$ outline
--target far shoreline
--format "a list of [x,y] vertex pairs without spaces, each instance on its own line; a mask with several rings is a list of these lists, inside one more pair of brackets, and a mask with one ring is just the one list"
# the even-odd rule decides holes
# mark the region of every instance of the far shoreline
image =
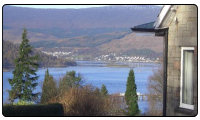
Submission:
[[[79,61],[82,62],[92,62],[90,63],[95,62],[97,62],[105,64],[104,68],[105,67],[117,67],[115,68],[122,67],[130,67],[129,64],[138,63],[142,63],[140,64],[146,63],[161,64],[161,62],[153,62],[155,61],[147,62],[142,61],[132,62],[128,62],[114,61],[101,61],[87,60],[76,60],[76,63]],[[55,66],[41,67],[37,68],[39,69],[52,68],[52,67],[55,68],[61,68],[70,67],[77,66],[81,66],[80,64],[75,64],[77,65],[67,66]],[[16,67],[2,67],[3,72],[10,72]]]

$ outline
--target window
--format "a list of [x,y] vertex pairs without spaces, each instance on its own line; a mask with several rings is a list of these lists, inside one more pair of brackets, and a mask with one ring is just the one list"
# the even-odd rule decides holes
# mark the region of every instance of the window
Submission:
[[193,100],[193,64],[194,60],[193,62],[194,57],[193,59],[194,53],[194,48],[192,47],[182,47],[181,50],[181,77],[180,82],[181,80],[180,85],[181,85],[180,88],[180,107],[189,109],[193,110],[194,109]]

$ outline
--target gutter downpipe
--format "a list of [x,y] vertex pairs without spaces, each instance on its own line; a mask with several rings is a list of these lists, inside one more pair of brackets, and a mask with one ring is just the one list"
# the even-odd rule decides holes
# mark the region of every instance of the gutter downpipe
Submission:
[[165,43],[164,41],[165,46],[164,50],[165,54],[164,56],[165,60],[164,58],[164,65],[163,63],[164,68],[164,72],[163,76],[164,74],[163,87],[163,116],[166,116],[166,111],[167,97],[167,70],[168,56],[168,30],[169,29],[165,30],[165,34],[164,39]]
[[167,99],[167,70],[168,54],[168,28],[164,28],[162,29],[156,29],[155,36],[162,36],[164,37],[163,48],[163,116],[166,116],[166,109],[167,105],[166,107]]
[[[168,28],[163,28],[159,29],[155,29],[151,31],[147,30],[146,32],[154,32],[155,34],[155,36],[162,36],[164,37],[163,48],[163,116],[166,116],[166,109],[167,105],[166,107],[167,99],[167,70],[168,54]],[[131,28],[132,31],[138,31],[136,30]],[[141,30],[137,30],[140,32],[141,32]],[[146,30],[142,30],[143,32]]]

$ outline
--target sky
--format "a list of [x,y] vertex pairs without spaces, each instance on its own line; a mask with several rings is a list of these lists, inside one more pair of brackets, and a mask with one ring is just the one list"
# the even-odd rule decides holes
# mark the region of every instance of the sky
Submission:
[[[70,8],[75,9],[86,8],[97,7],[110,6],[108,5],[11,5],[13,6],[22,7],[37,8],[44,8],[42,9],[48,8],[61,9],[65,9]],[[160,4],[159,6],[161,6]]]
[[37,8],[45,8],[43,9],[48,8],[53,8],[60,9],[71,8],[75,9],[86,8],[96,7],[109,6],[107,5],[14,5],[12,6],[22,7]]

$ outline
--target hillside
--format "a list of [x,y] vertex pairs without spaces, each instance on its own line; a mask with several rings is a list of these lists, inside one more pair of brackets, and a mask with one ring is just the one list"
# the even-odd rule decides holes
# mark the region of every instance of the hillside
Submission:
[[117,39],[113,40],[106,44],[99,46],[99,48],[101,51],[105,51],[119,53],[125,53],[132,50],[133,48],[136,49],[147,49],[151,50],[155,52],[162,52],[163,38],[161,37],[156,37],[152,35],[142,36],[135,33],[131,33],[120,39]]
[[[15,28],[21,28],[25,27],[31,29],[33,30],[31,31],[36,31],[38,30],[48,33],[51,31],[49,30],[54,30],[54,32],[58,32],[58,35],[62,33],[62,30],[67,30],[63,32],[67,32],[76,29],[80,29],[84,30],[89,29],[93,30],[99,28],[129,28],[135,25],[140,24],[151,21],[154,21],[157,16],[159,12],[161,7],[157,6],[143,5],[129,5],[125,6],[123,5],[119,5],[103,7],[94,8],[74,9],[37,9],[29,8],[15,7],[7,5],[3,7],[3,11],[4,29]],[[43,31],[43,30],[47,29],[47,31]]]
[[83,56],[88,58],[88,59],[112,52],[119,54],[134,55],[142,54],[144,56],[148,56],[150,52],[156,56],[160,55],[162,51],[162,43],[160,39],[152,36],[141,36],[133,35],[129,29],[135,25],[141,24],[155,20],[161,8],[160,6],[144,5],[118,5],[102,7],[94,8],[72,9],[40,9],[28,8],[16,7],[7,5],[3,7],[3,40],[7,41],[11,41],[13,43],[20,43],[21,39],[21,33],[23,28],[27,28],[29,34],[30,40],[31,45],[40,50],[50,52],[60,52],[58,51],[68,52],[72,53],[74,58],[78,58]]
[[[59,57],[59,59],[55,57],[48,55],[45,54],[37,50],[33,49],[34,52],[32,53],[39,55],[39,67],[50,67],[67,66],[71,66],[76,65],[76,63],[72,61],[68,60],[60,59]],[[15,58],[17,58],[18,53],[19,45],[15,45],[7,41],[3,41],[3,68],[10,68],[14,67],[14,62]]]
[[78,47],[82,48],[87,47],[96,47],[103,44],[106,44],[111,41],[115,39],[119,39],[122,38],[128,34],[129,34],[129,31],[125,32],[116,32],[100,34],[94,35],[90,35],[80,36],[68,38],[59,39],[58,41],[43,40],[39,41],[31,41],[31,43],[34,47],[38,48],[43,47],[49,48],[58,47]]
[[74,9],[39,9],[29,8],[15,7],[7,5],[3,7],[3,30],[4,34],[3,39],[8,40],[15,42],[20,42],[21,38],[21,32],[25,27],[29,31],[30,41],[41,41],[45,40],[52,41],[58,41],[62,39],[75,37],[80,36],[91,36],[99,34],[115,32],[127,31],[135,25],[142,24],[151,21],[155,20],[160,10],[160,6],[139,5],[135,5],[121,6],[119,5],[103,7],[96,8]]

